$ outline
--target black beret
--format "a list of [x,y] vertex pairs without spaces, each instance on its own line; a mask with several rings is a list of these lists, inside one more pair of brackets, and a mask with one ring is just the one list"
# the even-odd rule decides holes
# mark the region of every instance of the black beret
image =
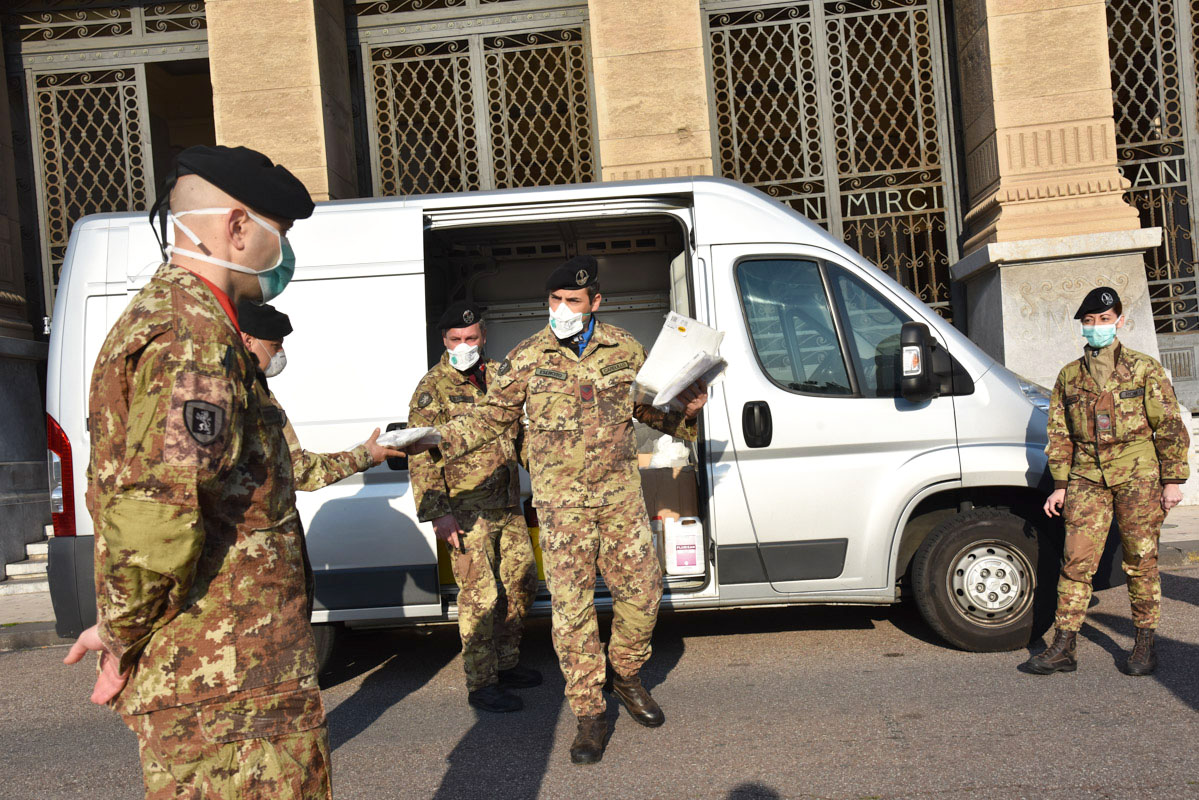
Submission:
[[241,331],[256,338],[268,341],[280,341],[293,331],[288,315],[267,304],[259,304],[245,300],[238,303],[238,323]]
[[441,332],[449,329],[466,327],[475,324],[483,319],[483,315],[486,309],[480,305],[467,301],[459,301],[450,305],[441,316],[436,325]]
[[1081,320],[1085,315],[1101,313],[1112,308],[1120,302],[1119,296],[1115,289],[1107,286],[1101,286],[1092,290],[1086,295],[1075,314],[1075,319]]
[[176,157],[175,170],[168,180],[167,193],[179,176],[191,174],[198,175],[254,210],[279,219],[289,220],[306,219],[313,213],[314,203],[302,182],[283,166],[275,164],[263,153],[244,147],[208,146],[199,145],[186,148]]
[[598,263],[594,257],[587,255],[580,255],[569,260],[552,272],[545,283],[545,290],[550,291],[558,289],[581,289],[595,285],[598,281]]

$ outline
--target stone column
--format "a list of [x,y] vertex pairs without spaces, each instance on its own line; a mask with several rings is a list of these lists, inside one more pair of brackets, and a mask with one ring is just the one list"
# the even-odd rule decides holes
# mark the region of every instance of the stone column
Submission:
[[205,4],[217,142],[226,145],[244,145],[262,152],[288,168],[305,183],[315,200],[357,197],[344,6],[340,0],[208,0]]
[[955,5],[969,209],[965,215],[964,259],[952,268],[953,277],[964,285],[968,335],[1011,369],[1041,383],[1051,382],[1062,364],[1079,354],[1081,344],[1072,317],[1080,299],[1096,285],[1113,285],[1122,295],[1129,327],[1121,336],[1132,348],[1158,355],[1142,253],[1160,242],[1160,229],[1141,230],[1138,214],[1122,197],[1128,183],[1117,170],[1105,3],[1101,0],[969,0]]
[[[12,132],[6,83],[0,80],[0,411],[0,571],[6,563],[24,560],[24,544],[43,538],[43,528],[50,520],[47,468],[44,400],[39,379],[46,361],[47,344],[33,340],[33,333],[27,315],[23,262],[20,243]],[[0,42],[0,65],[5,62]]]
[[594,71],[602,180],[619,180],[713,174],[713,167],[700,5],[698,0],[589,0],[590,34]]

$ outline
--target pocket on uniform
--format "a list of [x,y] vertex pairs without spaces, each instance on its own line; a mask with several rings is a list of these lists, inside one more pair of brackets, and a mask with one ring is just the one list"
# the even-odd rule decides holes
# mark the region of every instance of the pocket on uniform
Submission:
[[199,712],[201,730],[206,740],[213,743],[225,743],[249,739],[274,738],[315,728],[324,723],[325,717],[319,689],[312,687],[255,697],[245,698],[205,705]]
[[564,372],[549,376],[537,376],[530,380],[527,389],[526,414],[534,428],[542,430],[573,430],[578,428],[577,413],[578,400],[575,394],[575,384]]
[[1091,424],[1091,417],[1089,410],[1091,403],[1090,399],[1084,395],[1066,396],[1065,407],[1070,432],[1073,438],[1084,441],[1093,441],[1095,437]]
[[633,374],[628,370],[601,378],[596,387],[599,423],[603,425],[613,425],[628,421],[632,418],[633,406]]

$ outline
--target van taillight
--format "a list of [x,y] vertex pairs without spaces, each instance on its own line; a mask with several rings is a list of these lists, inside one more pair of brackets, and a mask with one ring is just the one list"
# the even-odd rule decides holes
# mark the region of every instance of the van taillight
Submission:
[[73,465],[69,440],[62,428],[52,416],[48,415],[46,419],[49,456],[49,472],[53,527],[55,536],[76,536],[75,511],[75,501],[73,487]]

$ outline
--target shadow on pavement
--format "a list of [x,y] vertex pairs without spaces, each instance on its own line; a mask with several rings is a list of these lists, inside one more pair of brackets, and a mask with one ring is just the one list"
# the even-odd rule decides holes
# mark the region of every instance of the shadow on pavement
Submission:
[[456,636],[430,635],[422,629],[399,629],[379,631],[344,632],[328,668],[320,677],[320,686],[326,690],[374,670],[353,694],[328,713],[328,722],[331,748],[335,750],[364,731],[389,709],[423,686],[458,654],[459,644]]
[[755,781],[740,784],[732,789],[726,796],[726,800],[781,800],[781,796],[778,791],[764,784]]

